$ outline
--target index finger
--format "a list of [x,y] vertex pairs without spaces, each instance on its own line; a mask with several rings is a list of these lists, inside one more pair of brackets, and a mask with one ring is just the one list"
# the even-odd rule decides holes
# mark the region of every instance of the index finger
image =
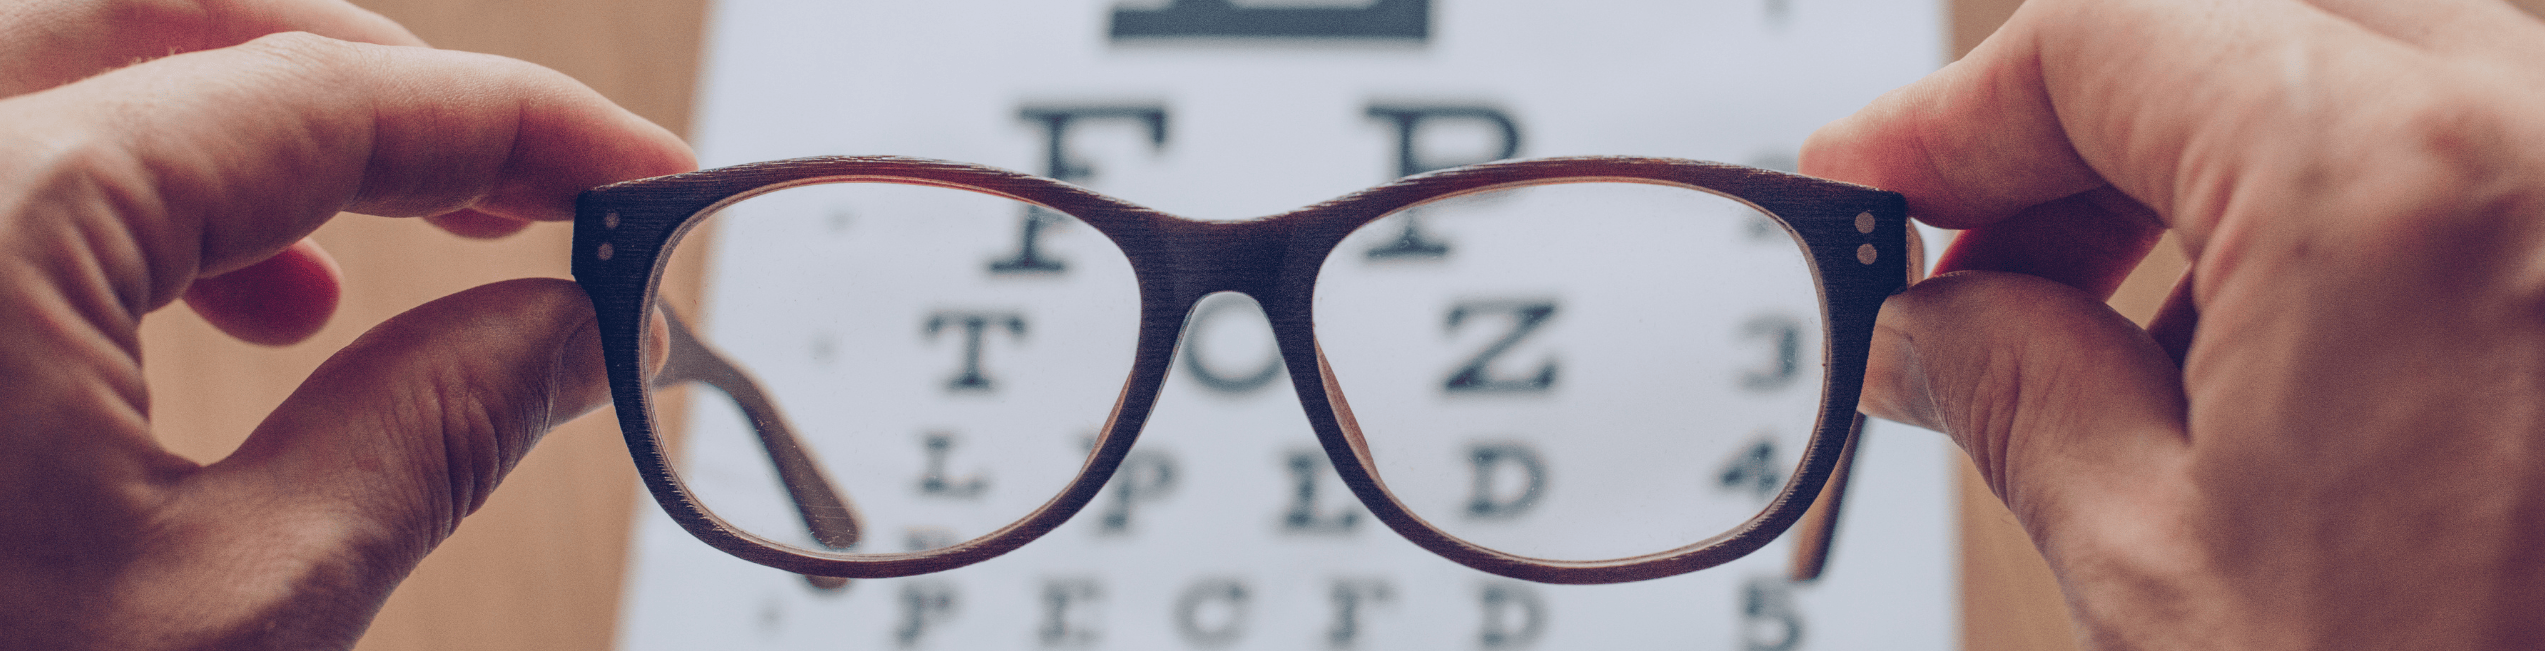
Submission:
[[[2198,251],[2231,195],[2250,174],[2292,173],[2291,160],[2374,165],[2367,152],[2341,150],[2365,126],[2349,119],[2374,114],[2380,104],[2400,111],[2430,95],[2406,91],[2431,57],[2502,58],[2500,53],[2468,51],[2468,45],[2512,42],[2496,33],[2536,34],[2532,20],[2491,21],[2482,38],[2446,39],[2427,34],[2439,24],[2462,25],[2471,7],[2500,3],[2448,0],[2413,3],[2411,10],[2365,2],[2330,2],[2328,7],[2292,0],[2235,3],[2147,0],[2088,2],[2037,0],[2024,4],[2001,30],[1962,59],[1926,79],[1885,96],[1862,111],[1825,127],[1807,143],[1802,162],[1807,173],[1903,192],[1919,219],[1947,228],[1982,228],[2012,219],[2031,208],[2109,185],[2148,208],[2164,226],[2184,230],[2186,244]],[[2399,16],[2426,16],[2436,24],[2398,24]],[[2494,5],[2486,15],[2515,13]]]
[[1800,170],[1808,174],[1901,192],[1909,199],[1910,212],[1929,224],[1962,230],[2000,220],[2024,208],[2103,185],[2102,177],[2072,148],[2043,82],[2035,48],[2021,33],[2026,15],[2020,8],[2016,18],[1967,56],[1910,85],[1885,94],[1864,109],[1814,132],[1801,152]]
[[425,45],[415,35],[382,16],[340,0],[224,0],[193,2],[149,2],[134,0],[30,0],[0,9],[0,98],[46,89],[142,61],[179,53],[226,47],[277,32],[305,31],[343,40],[391,45]]
[[569,219],[575,195],[590,186],[693,169],[693,155],[676,137],[555,71],[496,56],[355,44],[303,34],[282,34],[225,49],[172,56],[47,91],[0,101],[0,122],[33,143],[8,179],[90,195],[90,201],[73,201],[82,237],[126,240],[87,243],[90,250],[134,252],[134,256],[101,256],[111,300],[135,315],[168,303],[191,279],[240,267],[278,252],[341,210],[396,216],[423,216],[468,209],[522,219]]

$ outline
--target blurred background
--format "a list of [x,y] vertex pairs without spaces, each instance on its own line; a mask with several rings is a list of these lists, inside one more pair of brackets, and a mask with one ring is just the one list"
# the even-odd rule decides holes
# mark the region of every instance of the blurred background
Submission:
[[[1199,116],[1243,93],[1177,82],[1178,65],[1280,68],[1312,85],[1320,75],[1394,65],[1402,78],[1475,82],[1377,88],[1391,72],[1358,72],[1351,100],[1442,100],[1442,88],[1494,88],[1486,54],[1459,55],[1464,0],[1423,0],[1442,21],[1422,39],[1328,39],[1218,46],[1174,34],[1126,45],[1117,12],[1163,12],[1189,2],[986,3],[762,2],[687,0],[357,0],[440,47],[512,56],[560,70],[700,145],[708,166],[812,153],[934,155],[1047,174],[1045,133],[1018,118],[1021,101],[1078,105],[1127,97],[1125,87]],[[709,600],[700,595],[747,594],[776,572],[719,555],[668,526],[638,483],[615,422],[605,409],[555,431],[519,465],[503,488],[395,592],[359,649],[952,648],[883,631],[913,606],[887,582],[854,585],[844,598],[800,592]],[[2019,528],[1938,437],[1893,425],[1868,438],[1873,466],[1856,490],[1883,491],[1878,475],[1900,477],[1896,496],[1852,498],[1828,581],[1800,588],[1791,605],[1771,605],[1726,570],[1608,590],[1606,599],[1673,601],[1679,593],[1710,595],[1693,615],[1554,612],[1550,623],[1575,627],[1649,626],[1628,648],[1870,648],[2060,649],[2073,646],[2056,588]],[[162,310],[144,323],[155,424],[167,446],[198,461],[221,458],[330,353],[389,316],[466,287],[521,276],[566,277],[567,224],[543,224],[501,242],[464,241],[415,221],[346,216],[316,234],[345,269],[347,295],[333,323],[310,341],[277,350],[230,341],[185,310]],[[1691,30],[1689,37],[1756,44],[1722,68],[1756,73],[1721,92],[1812,94],[1827,113],[1742,117],[1737,97],[1703,120],[1781,122],[1747,144],[1716,144],[1696,134],[1643,151],[1574,151],[1561,144],[1528,147],[1521,156],[1590,153],[1661,154],[1784,167],[1807,128],[1969,50],[2016,8],[2017,0],[1683,0],[1653,6],[1743,19]],[[995,70],[998,40],[1057,33],[1081,43],[1082,66],[1037,62],[1079,77],[916,81],[863,74],[846,67]],[[1407,162],[1390,154],[1389,123],[1339,103],[1350,136],[1373,140],[1364,150],[1335,155],[1348,163],[1293,176],[1332,178],[1296,191],[1329,195],[1392,178]],[[1266,632],[1236,648],[1349,647],[1331,636],[1344,588],[1302,607],[1264,609],[1250,626]],[[905,113],[984,111],[999,120],[978,146],[935,145],[964,133],[960,118],[877,114],[878,109],[820,103],[875,88],[906,93],[889,103]],[[1188,648],[1195,639],[1129,632],[1171,624],[1122,612],[1097,623],[1123,633],[1101,638],[1043,638],[1042,646],[1085,648]],[[2174,247],[2165,245],[2113,301],[2124,313],[2144,320],[2182,269]],[[982,600],[965,625],[1017,627],[1014,648],[1034,648],[1046,608],[1019,594],[1004,611]],[[1471,613],[1456,635],[1418,633],[1366,648],[1471,648],[1498,644],[1476,635]],[[1429,564],[1398,578],[1406,611],[1424,610],[1423,586],[1470,580]],[[958,581],[1048,576],[1050,566],[1028,559],[950,573]],[[1246,135],[1246,126],[1179,120],[1178,147],[1201,149],[1194,135]],[[1109,86],[1104,61],[1141,60],[1157,83]],[[902,48],[886,61],[837,59],[876,41],[940,43],[943,49]],[[1549,21],[1551,43],[1516,43],[1521,49],[1598,45],[1605,31],[1565,31]],[[1665,58],[1619,60],[1663,85],[1685,76]],[[1535,91],[1510,90],[1485,97],[1526,118]],[[1843,13],[1863,5],[1914,18],[1855,25]],[[857,622],[845,638],[791,638],[777,633]],[[1136,178],[1098,189],[1149,204]],[[1504,637],[1500,648],[1571,648],[1553,641]],[[1279,170],[1232,171],[1228,193]],[[1404,1],[1307,3],[1341,10]],[[1062,4],[1082,15],[1078,24],[1049,17]],[[819,131],[767,115],[802,121],[838,118]],[[787,30],[786,11],[816,14]],[[1323,568],[1304,566],[1263,570],[1317,575]],[[1777,630],[1789,621],[1811,632],[1796,638]],[[1217,156],[1246,157],[1242,145],[1224,145]],[[801,127],[800,142],[768,144]],[[1650,27],[1628,16],[1618,29]],[[941,39],[924,30],[961,30]]]

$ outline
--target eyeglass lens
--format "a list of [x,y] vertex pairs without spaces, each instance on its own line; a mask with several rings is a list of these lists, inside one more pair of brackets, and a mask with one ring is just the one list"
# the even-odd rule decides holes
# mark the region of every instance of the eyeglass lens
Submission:
[[1821,326],[1815,284],[1791,235],[1742,203],[1685,187],[1622,183],[1573,183],[1531,186],[1439,200],[1357,230],[1341,248],[1357,252],[1399,236],[1407,219],[1458,247],[1437,263],[1405,264],[1343,254],[1327,258],[1315,291],[1316,335],[1370,448],[1377,476],[1412,513],[1446,533],[1497,551],[1549,560],[1606,560],[1671,550],[1732,530],[1782,489],[1809,440],[1821,391]]
[[[674,469],[702,506],[738,529],[783,545],[816,551],[886,553],[921,551],[975,538],[1023,518],[1063,491],[1080,470],[1131,369],[1139,305],[1130,265],[1108,239],[1072,218],[1001,197],[961,190],[885,183],[830,183],[787,188],[728,204],[689,232],[672,252],[673,265],[704,265],[704,302],[688,323],[707,347],[756,380],[806,451],[855,511],[864,535],[846,549],[823,544],[794,504],[757,424],[725,393],[690,384],[655,383],[656,420],[683,440],[668,441]],[[1016,224],[1030,211],[1042,231],[1020,252]],[[676,305],[703,298],[664,287],[660,301]],[[776,315],[776,319],[722,320],[717,314]]]

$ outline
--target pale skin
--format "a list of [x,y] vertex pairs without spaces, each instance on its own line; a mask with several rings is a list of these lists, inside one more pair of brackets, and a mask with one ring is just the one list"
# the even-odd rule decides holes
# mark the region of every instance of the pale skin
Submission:
[[[2052,563],[2091,646],[2106,648],[2534,648],[2545,645],[2545,434],[2545,118],[2545,26],[2493,0],[2336,1],[2034,0],[1972,56],[1816,134],[1803,155],[1805,172],[1904,192],[1920,220],[1965,231],[1933,278],[1885,304],[1866,411],[1947,431],[1970,454]],[[300,240],[340,210],[425,218],[466,236],[501,236],[529,221],[565,219],[578,189],[692,167],[678,139],[556,73],[506,59],[429,50],[388,20],[332,0],[166,2],[30,0],[0,10],[0,339],[0,649],[346,648],[396,583],[459,524],[546,429],[606,401],[587,301],[565,281],[517,280],[465,291],[392,319],[331,359],[230,457],[203,466],[162,451],[151,435],[136,327],[143,316],[180,299],[236,337],[269,344],[297,341],[323,323],[339,287],[322,252]],[[2150,333],[2100,302],[2168,229],[2183,243],[2193,271]]]
[[[2002,30],[1960,62],[1816,133],[1803,156],[1804,172],[1902,191],[1922,221],[1967,230],[1947,253],[1936,277],[1885,303],[1865,410],[1949,432],[2047,556],[2090,648],[2545,648],[2545,310],[2545,38],[2545,25],[2496,0],[2101,0],[2031,0]],[[2192,267],[2149,331],[2140,329],[2101,304],[2163,231],[2177,235]]]

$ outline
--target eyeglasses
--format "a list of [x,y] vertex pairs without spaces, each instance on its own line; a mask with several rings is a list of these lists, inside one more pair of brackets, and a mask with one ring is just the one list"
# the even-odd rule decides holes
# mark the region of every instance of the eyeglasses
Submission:
[[[572,269],[596,305],[617,414],[644,482],[669,516],[700,540],[740,558],[811,577],[887,578],[947,570],[999,556],[1051,531],[1105,494],[1100,533],[1132,528],[1136,507],[1180,485],[1220,484],[1231,501],[1195,526],[1261,527],[1302,537],[1353,529],[1361,514],[1317,500],[1318,452],[1369,515],[1417,545],[1482,572],[1549,583],[1610,583],[1665,577],[1721,564],[1758,550],[1800,521],[1796,577],[1819,574],[1861,418],[1855,411],[1878,305],[1905,286],[1919,265],[1899,194],[1780,172],[1686,160],[1590,156],[1500,162],[1426,173],[1269,218],[1211,222],[1172,216],[1057,181],[973,165],[896,157],[820,157],[744,165],[601,186],[580,197]],[[1145,422],[1170,421],[1179,401],[1239,409],[1285,374],[1321,450],[1285,449],[1279,440],[1213,442],[1213,472],[1178,471],[1132,450]],[[1200,341],[1239,298],[1250,297],[1272,327],[1268,353]]]

